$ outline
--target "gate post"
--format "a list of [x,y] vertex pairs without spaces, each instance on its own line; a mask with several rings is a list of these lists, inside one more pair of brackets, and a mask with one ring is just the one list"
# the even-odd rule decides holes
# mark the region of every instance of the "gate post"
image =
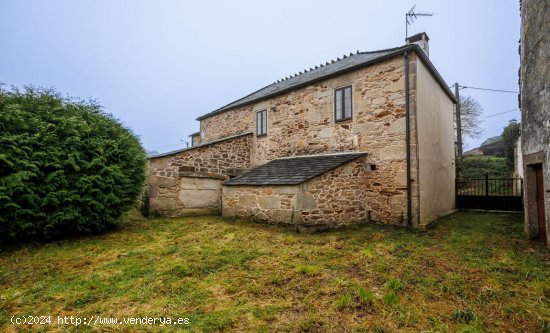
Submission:
[[520,182],[521,186],[520,191],[522,199],[523,199],[524,193],[524,183],[523,178],[520,178]]
[[486,173],[485,176],[485,196],[489,196],[489,180],[488,176],[489,177],[488,173]]

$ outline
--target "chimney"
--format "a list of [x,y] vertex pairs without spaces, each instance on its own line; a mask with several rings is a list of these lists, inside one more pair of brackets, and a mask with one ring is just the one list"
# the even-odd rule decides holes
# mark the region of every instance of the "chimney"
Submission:
[[423,50],[425,54],[429,57],[429,39],[428,35],[424,32],[422,32],[409,37],[406,39],[406,44],[416,44]]

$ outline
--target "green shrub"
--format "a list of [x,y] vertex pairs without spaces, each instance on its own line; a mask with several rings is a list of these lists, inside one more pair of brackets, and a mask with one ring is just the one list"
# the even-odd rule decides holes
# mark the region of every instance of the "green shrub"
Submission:
[[132,207],[141,191],[145,177],[145,153],[134,134],[111,116],[103,113],[102,108],[92,101],[80,101],[62,97],[55,90],[27,87],[23,89],[0,90],[0,243],[31,240],[38,241],[78,234],[103,231],[116,223],[124,212]]
[[463,179],[484,178],[486,173],[491,178],[507,178],[512,176],[506,165],[506,158],[502,157],[484,156],[468,156],[461,159],[457,167],[460,171],[459,177]]

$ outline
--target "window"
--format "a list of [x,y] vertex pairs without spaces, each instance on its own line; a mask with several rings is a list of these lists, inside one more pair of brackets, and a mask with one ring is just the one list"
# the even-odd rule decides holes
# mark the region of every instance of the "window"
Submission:
[[257,136],[260,136],[267,135],[267,110],[264,110],[257,112],[257,126],[256,130]]
[[335,120],[340,121],[350,119],[352,118],[352,90],[351,86],[346,87],[335,90]]

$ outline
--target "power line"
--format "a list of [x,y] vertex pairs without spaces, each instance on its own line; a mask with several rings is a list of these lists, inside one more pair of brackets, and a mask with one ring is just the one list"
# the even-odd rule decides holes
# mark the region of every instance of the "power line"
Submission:
[[503,112],[499,113],[486,116],[482,117],[484,118],[487,118],[496,116],[512,112],[517,111],[519,111],[519,109],[517,108]]
[[471,89],[488,91],[497,92],[508,93],[512,93],[517,94],[520,92],[514,91],[505,90],[497,89],[485,88],[466,86],[460,86],[460,88],[465,89]]

